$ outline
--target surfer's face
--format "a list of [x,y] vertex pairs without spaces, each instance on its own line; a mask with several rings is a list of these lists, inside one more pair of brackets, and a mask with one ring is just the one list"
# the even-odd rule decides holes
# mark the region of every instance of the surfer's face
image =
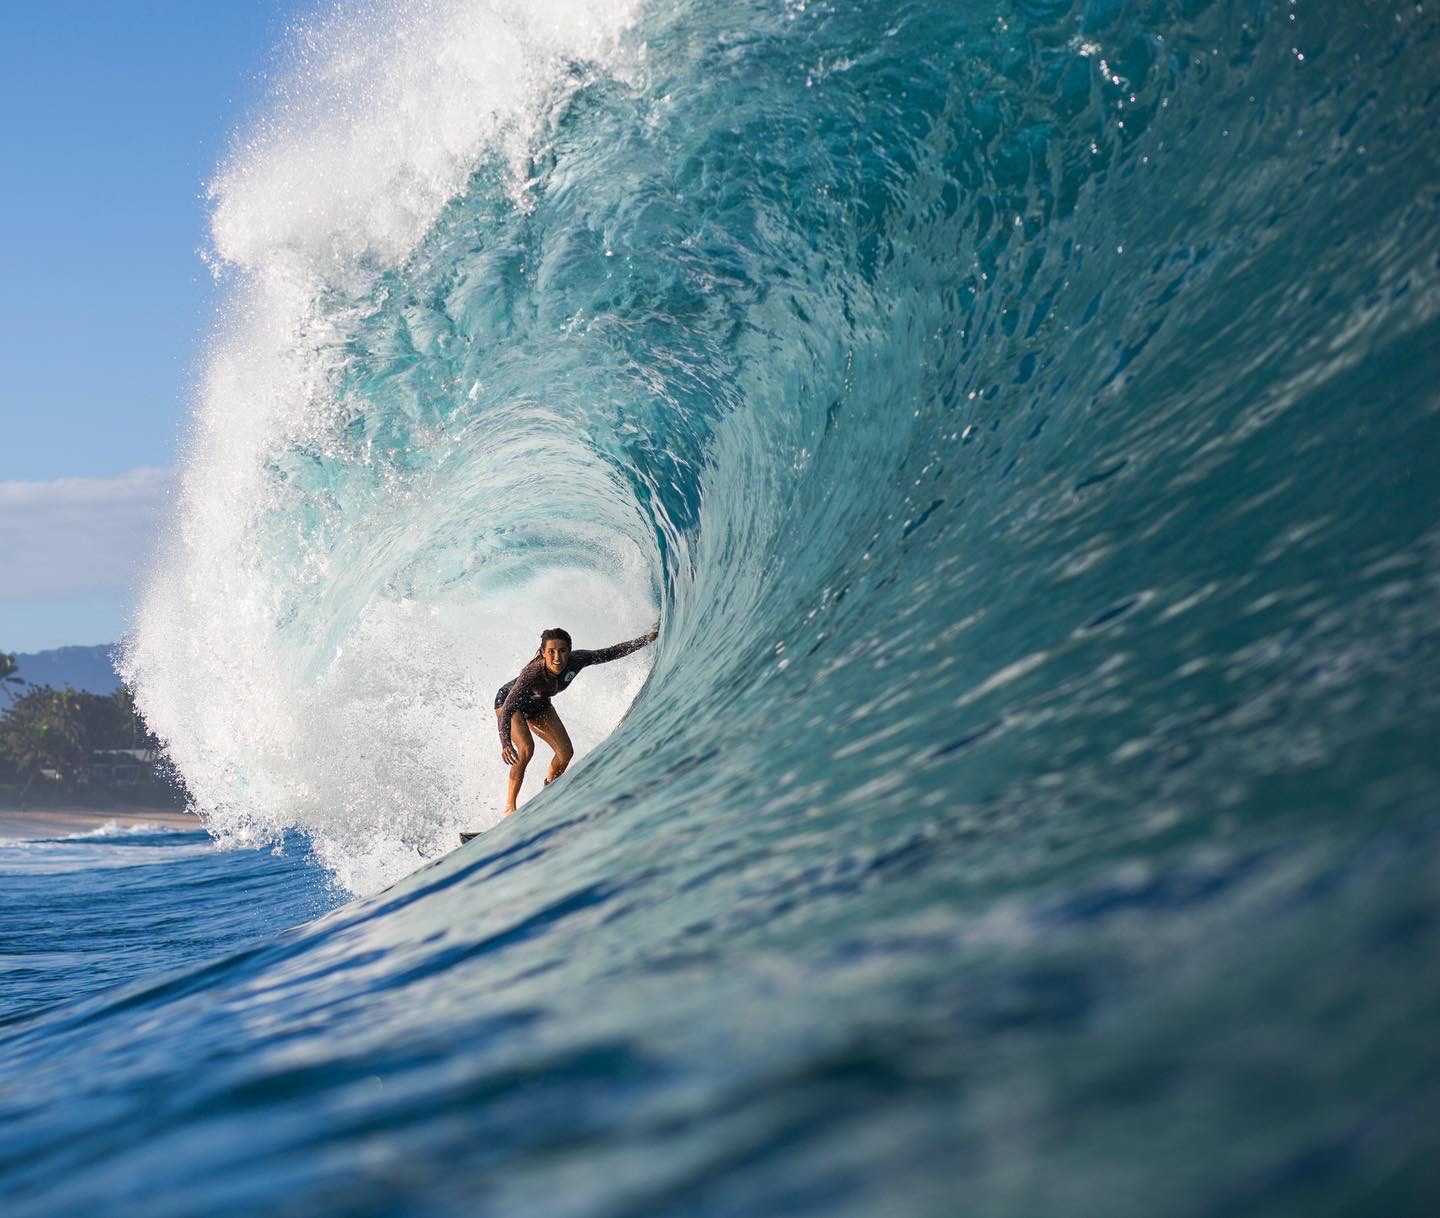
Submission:
[[557,675],[564,671],[570,651],[569,645],[562,640],[556,639],[551,639],[544,642],[542,650],[542,654],[546,670]]

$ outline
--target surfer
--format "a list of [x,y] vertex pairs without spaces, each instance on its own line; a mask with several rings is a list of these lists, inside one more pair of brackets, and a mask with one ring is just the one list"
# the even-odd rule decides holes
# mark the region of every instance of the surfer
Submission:
[[533,730],[554,752],[545,781],[547,785],[563,774],[573,756],[573,746],[550,698],[566,689],[580,671],[592,665],[613,661],[644,647],[658,636],[658,625],[641,637],[598,650],[572,650],[571,635],[561,627],[542,631],[540,648],[515,679],[499,688],[495,700],[502,759],[510,768],[504,815],[513,813],[528,764],[534,752]]

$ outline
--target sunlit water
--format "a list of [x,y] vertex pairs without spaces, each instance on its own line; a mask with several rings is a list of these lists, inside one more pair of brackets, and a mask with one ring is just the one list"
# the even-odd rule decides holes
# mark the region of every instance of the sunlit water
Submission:
[[[0,1038],[0,1194],[8,1214],[678,1215],[1430,1214],[1439,1195],[1440,1061],[1437,527],[1440,17],[1429,4],[1013,2],[369,6],[294,36],[287,82],[215,180],[215,255],[233,285],[201,393],[176,521],[139,615],[126,667],[223,851],[152,868],[196,951],[146,946],[129,985],[108,950],[67,1003],[63,960]],[[580,751],[569,773],[505,821],[491,697],[556,623],[590,647],[637,635],[659,616],[655,648],[584,676],[557,702]],[[251,872],[253,907],[184,890],[195,866],[214,878]],[[94,883],[80,870],[51,877],[68,894]],[[461,827],[489,831],[451,854]]]

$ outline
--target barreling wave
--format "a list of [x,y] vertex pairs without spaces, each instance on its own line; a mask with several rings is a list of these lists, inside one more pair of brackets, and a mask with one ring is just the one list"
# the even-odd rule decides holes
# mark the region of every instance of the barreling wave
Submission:
[[[217,986],[272,978],[302,1020],[307,958],[357,960],[355,1027],[433,1111],[382,1098],[331,1128],[326,1148],[383,1191],[385,1172],[360,1165],[365,1128],[435,1134],[416,1154],[453,1182],[451,1126],[474,1115],[446,1069],[508,1098],[512,1067],[551,1097],[487,1144],[505,1178],[495,1212],[684,1212],[777,1211],[951,1213],[960,1171],[976,1213],[1039,1212],[1081,1195],[1139,1214],[1181,1179],[1198,1212],[1289,1212],[1309,1186],[1284,1164],[1325,1159],[1358,1195],[1416,1196],[1433,1100],[1409,1055],[1440,998],[1418,963],[1435,952],[1436,474],[1440,160],[1430,139],[1440,19],[1424,5],[1199,0],[945,3],[456,3],[364,7],[297,30],[273,103],[215,178],[214,256],[233,289],[210,352],[173,529],[137,618],[126,673],[215,835],[241,845],[300,831],[343,888],[380,897],[313,926]],[[661,641],[642,658],[592,671],[561,706],[582,758],[517,819],[410,880],[465,828],[493,826],[503,781],[489,699],[556,623],[587,647],[632,636],[660,617]],[[419,1031],[390,999],[449,994],[425,1036],[485,1031],[485,1046],[404,1055]],[[316,1066],[286,1097],[312,1111],[359,1069],[296,1032]],[[566,1135],[554,1121],[598,1078],[629,1106],[582,1108]],[[583,1202],[540,1168],[552,1152],[600,1190]],[[634,1168],[610,1136],[666,1152]]]
[[[624,69],[634,4],[496,5],[433,4],[365,9],[298,29],[272,110],[240,143],[213,184],[215,257],[234,289],[211,350],[187,461],[176,533],[145,601],[129,652],[132,676],[213,833],[240,844],[277,840],[287,826],[306,831],[321,861],[352,891],[384,886],[455,843],[457,830],[494,823],[500,770],[489,708],[492,691],[532,654],[541,627],[563,619],[588,644],[651,621],[658,583],[647,525],[583,430],[584,404],[537,365],[527,381],[520,352],[490,346],[506,289],[505,246],[534,206],[530,162],[586,81]],[[592,696],[570,724],[579,747],[593,746],[614,724],[639,683],[634,670],[588,682]]]

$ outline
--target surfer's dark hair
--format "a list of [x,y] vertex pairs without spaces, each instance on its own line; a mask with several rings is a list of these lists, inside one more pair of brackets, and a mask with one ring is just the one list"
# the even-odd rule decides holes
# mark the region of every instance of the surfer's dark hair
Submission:
[[552,640],[563,640],[569,649],[573,647],[570,634],[562,628],[557,627],[544,630],[541,635],[540,646],[537,650],[537,657],[543,653],[545,643]]

